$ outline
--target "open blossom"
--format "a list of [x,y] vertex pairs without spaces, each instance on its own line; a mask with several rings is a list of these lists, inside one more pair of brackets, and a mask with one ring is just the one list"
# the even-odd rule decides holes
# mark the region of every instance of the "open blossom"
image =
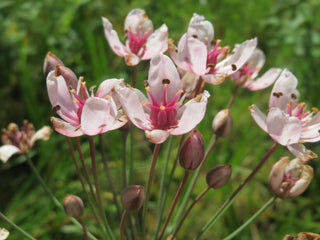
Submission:
[[35,131],[33,124],[25,120],[22,127],[21,126],[20,130],[16,123],[10,123],[7,129],[2,129],[1,141],[4,145],[0,147],[0,158],[3,162],[7,162],[10,157],[14,154],[21,154],[29,152],[32,148],[36,140],[40,139],[44,140],[48,140],[51,134],[51,127],[47,126],[42,127],[39,131]]
[[125,36],[125,46],[120,41],[117,32],[114,30],[112,25],[109,20],[103,17],[102,19],[103,23],[105,36],[112,50],[118,55],[125,58],[127,65],[137,65],[140,60],[147,60],[158,54],[166,51],[168,46],[168,31],[167,27],[164,23],[160,28],[153,32],[153,25],[151,20],[149,19],[144,10],[140,9],[132,9],[128,14],[126,18],[124,26]]
[[269,179],[270,185],[274,193],[278,196],[284,198],[289,198],[297,196],[301,194],[306,190],[310,183],[313,177],[313,169],[311,166],[305,165],[301,159],[297,158],[290,161],[288,157],[282,157],[278,162],[274,164],[271,170]]
[[212,25],[209,21],[205,20],[204,16],[194,14],[190,21],[187,33],[182,36],[177,47],[177,49],[171,42],[169,45],[169,53],[174,62],[182,69],[193,74],[201,77],[205,81],[211,84],[220,84],[231,74],[239,70],[251,55],[257,44],[257,38],[248,40],[239,45],[230,55],[229,52],[229,47],[220,47],[220,40],[213,41],[214,37],[214,30]]
[[7,237],[9,236],[9,231],[4,228],[0,228],[0,240],[4,240],[8,238]]
[[317,155],[311,151],[305,148],[305,146],[301,143],[308,142],[316,142],[320,140],[320,135],[319,131],[320,127],[320,114],[317,109],[313,108],[311,112],[306,110],[306,106],[305,103],[297,103],[299,94],[296,88],[298,83],[296,78],[289,70],[285,69],[278,78],[273,88],[269,102],[269,108],[267,116],[259,110],[257,106],[253,105],[249,107],[249,109],[253,118],[260,127],[270,135],[273,140],[280,144],[285,146],[297,157],[305,161],[317,157]]
[[47,88],[50,101],[54,110],[62,119],[54,117],[51,120],[56,131],[64,135],[71,137],[76,137],[84,134],[91,135],[96,135],[111,130],[119,128],[127,122],[127,118],[123,114],[118,101],[113,90],[116,86],[123,83],[123,79],[109,79],[102,82],[95,94],[93,93],[94,87],[90,89],[91,94],[87,91],[86,83],[81,76],[77,84],[78,85],[68,85],[68,81],[63,76],[59,74],[59,70],[60,66],[58,65],[55,70],[50,72],[47,78]]
[[145,83],[145,88],[148,94],[148,98],[143,95],[138,89],[133,89],[129,87],[124,87],[118,88],[119,95],[119,99],[126,113],[134,125],[146,131],[146,135],[152,143],[160,143],[166,140],[170,134],[174,135],[178,135],[186,133],[193,129],[203,118],[205,113],[207,101],[209,93],[205,92],[192,99],[183,105],[184,96],[182,88],[182,83],[178,73],[171,59],[163,54],[159,54],[151,59],[148,79]]
[[[256,48],[252,54],[237,72],[233,73],[230,77],[236,84],[241,85],[242,88],[246,88],[253,91],[262,89],[266,88],[272,84],[278,77],[282,70],[279,68],[271,68],[260,77],[258,77],[259,73],[265,62],[265,56],[262,50]],[[240,46],[235,46],[238,47]]]

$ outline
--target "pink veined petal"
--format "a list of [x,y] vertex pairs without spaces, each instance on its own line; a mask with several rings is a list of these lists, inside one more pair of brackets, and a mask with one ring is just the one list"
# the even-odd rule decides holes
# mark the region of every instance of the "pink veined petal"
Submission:
[[299,158],[304,161],[307,161],[311,159],[317,158],[317,154],[313,153],[312,151],[308,149],[302,144],[293,144],[288,146],[287,145],[288,150],[294,155],[298,158]]
[[67,85],[66,86],[66,82],[62,76],[56,76],[54,71],[52,71],[48,74],[47,79],[47,87],[49,98],[50,101],[53,107],[58,106],[59,106],[58,110],[56,111],[59,115],[60,117],[74,125],[80,124],[79,123],[77,112],[78,109],[72,98]]
[[204,74],[205,74],[207,66],[207,55],[208,53],[206,45],[200,41],[192,37],[191,37],[187,39],[188,62],[189,61],[192,72],[193,73],[200,76]]
[[320,140],[320,133],[319,131],[320,127],[320,123],[316,123],[316,124],[305,126],[303,126],[301,134],[300,140],[306,142],[316,142]]
[[133,66],[137,65],[140,61],[140,58],[136,55],[132,53],[129,53],[129,54],[125,56],[125,61],[128,66]]
[[186,103],[183,107],[178,110],[178,114],[177,114],[180,118],[178,121],[178,126],[171,131],[170,130],[170,134],[175,135],[180,135],[186,133],[190,131],[198,125],[202,120],[205,114],[206,110],[207,100],[210,95],[207,91],[204,91],[204,92],[200,101],[193,99]]
[[116,122],[116,113],[111,101],[105,99],[94,97],[89,97],[86,101],[82,111],[81,120],[81,127],[84,133],[91,136],[103,133],[111,129]]
[[141,31],[144,32],[148,29],[151,29],[152,32],[153,28],[153,25],[151,20],[147,17],[146,16],[145,10],[137,8],[136,9],[132,9],[127,15],[125,20],[124,27],[125,30],[129,30],[129,26],[130,27],[132,32],[137,32],[141,25]]
[[206,74],[201,76],[202,79],[206,82],[210,84],[217,85],[223,83],[224,81],[228,76],[228,74],[222,74],[219,73],[215,74]]
[[104,98],[108,95],[111,95],[112,90],[113,90],[118,87],[119,84],[123,85],[125,80],[121,79],[111,78],[113,79],[108,79],[103,81],[100,85],[95,96],[98,97]]
[[278,194],[281,194],[280,190],[283,179],[283,177],[285,173],[286,166],[288,166],[290,162],[289,158],[287,157],[283,157],[272,166],[269,179],[270,187],[271,185],[272,190]]
[[21,151],[18,147],[11,145],[4,145],[0,147],[0,160],[1,160],[5,163],[7,162],[10,157],[14,154],[19,153]]
[[80,125],[76,126],[72,125],[69,123],[63,120],[58,118],[52,117],[51,120],[54,129],[61,134],[66,136],[69,137],[76,137],[80,136],[84,134],[82,130]]
[[145,133],[146,137],[153,143],[158,144],[162,143],[168,138],[170,134],[166,131],[164,130],[157,129],[150,131],[146,130]]
[[103,17],[102,16],[102,20],[104,29],[104,33],[107,40],[112,50],[118,55],[122,57],[126,56],[126,55],[130,54],[130,52],[120,41],[117,33],[114,29],[113,31],[112,25],[108,19]]
[[150,59],[157,54],[165,52],[168,48],[168,29],[166,25],[164,23],[163,25],[148,37],[146,43],[146,47],[145,52],[141,59],[144,60]]
[[193,36],[199,39],[200,41],[205,42],[205,38],[207,38],[207,42],[210,44],[214,37],[214,29],[212,23],[206,20],[204,16],[194,13],[189,23],[188,30],[187,32],[189,37]]
[[128,119],[126,115],[123,115],[122,111],[120,111],[119,110],[118,115],[120,115],[120,117],[118,117],[115,123],[109,130],[113,130],[118,129],[124,125],[128,122]]
[[310,119],[310,121],[304,124],[306,125],[303,126],[310,126],[320,123],[320,112],[317,112],[319,113],[315,113],[317,114],[311,118],[313,119]]
[[227,74],[229,75],[235,72],[241,68],[242,66],[248,59],[251,56],[257,45],[257,38],[247,40],[241,44],[233,52],[229,57],[222,61],[218,63],[216,67],[218,70],[220,74]]
[[279,68],[271,68],[259,78],[252,80],[247,81],[245,85],[243,87],[247,88],[253,91],[258,90],[260,90],[266,88],[272,84],[277,78],[282,70]]
[[144,130],[150,130],[152,129],[148,120],[147,119],[139,97],[135,92],[135,90],[131,89],[128,87],[119,87],[117,90],[119,98],[125,113],[126,113],[132,123],[138,127]]
[[254,120],[258,125],[260,128],[266,132],[268,132],[267,128],[266,119],[267,119],[266,115],[262,112],[260,110],[256,105],[252,105],[249,107],[250,113],[251,115]]
[[252,63],[251,69],[252,68],[256,68],[257,70],[251,76],[252,79],[256,78],[258,76],[259,72],[259,71],[263,66],[265,62],[265,56],[262,50],[256,48],[246,62],[248,63]]
[[296,88],[297,88],[298,81],[296,77],[287,69],[284,69],[276,81],[272,90],[269,102],[269,108],[273,107],[277,107],[283,110],[287,110],[287,105],[291,100],[295,101],[299,96],[299,94]]
[[167,78],[170,82],[167,89],[166,99],[168,103],[176,94],[178,90],[182,89],[182,83],[180,77],[176,68],[174,64],[171,59],[167,56],[162,54],[158,54],[151,59],[149,72],[148,77],[148,82],[152,92],[152,94],[156,100],[160,103],[162,99],[163,95],[163,85],[162,81]]
[[269,134],[274,140],[280,144],[285,146],[297,143],[300,139],[301,129],[301,123],[299,119],[295,117],[291,117],[285,114],[281,109],[277,108],[270,108],[268,114],[266,124],[267,122],[267,129]]

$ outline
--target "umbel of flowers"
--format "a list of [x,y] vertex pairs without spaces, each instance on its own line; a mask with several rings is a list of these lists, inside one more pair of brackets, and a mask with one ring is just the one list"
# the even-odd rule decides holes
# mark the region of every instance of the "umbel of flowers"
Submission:
[[[249,183],[274,151],[278,145],[286,146],[296,158],[290,161],[290,157],[281,158],[271,169],[269,183],[274,195],[262,208],[225,239],[232,239],[278,198],[286,199],[301,195],[308,187],[313,176],[313,169],[308,165],[308,161],[318,156],[302,144],[306,142],[316,142],[320,140],[320,115],[314,107],[311,111],[306,110],[306,105],[298,102],[299,93],[297,89],[298,79],[287,69],[271,68],[261,75],[260,72],[266,60],[264,53],[258,47],[258,38],[252,38],[234,46],[232,50],[216,37],[212,23],[196,13],[191,17],[187,29],[176,45],[172,39],[168,39],[168,27],[164,24],[155,31],[152,23],[143,9],[133,9],[127,15],[124,25],[124,45],[110,21],[103,17],[102,21],[105,37],[112,51],[125,59],[125,63],[134,68],[131,84],[127,79],[108,78],[104,80],[96,87],[86,82],[84,77],[79,77],[56,56],[49,52],[44,61],[44,72],[49,99],[53,113],[51,121],[56,132],[66,136],[74,164],[85,196],[84,201],[76,195],[68,194],[63,203],[55,198],[31,162],[27,155],[37,139],[47,140],[51,132],[47,126],[36,132],[31,123],[25,122],[21,128],[12,122],[3,132],[1,139],[4,145],[0,147],[0,159],[5,163],[14,153],[25,154],[34,173],[41,184],[60,210],[64,211],[77,226],[82,228],[86,239],[135,239],[135,233],[141,239],[148,239],[152,234],[155,240],[176,239],[187,216],[192,214],[193,206],[202,199],[209,190],[218,191],[230,181],[232,173],[232,165],[226,164],[211,166],[206,172],[206,185],[203,191],[190,203],[196,182],[203,172],[204,164],[219,138],[227,138],[233,130],[234,120],[231,107],[239,89],[244,88],[254,91],[263,89],[275,83],[271,92],[267,116],[255,105],[249,107],[251,115],[260,128],[267,132],[275,143],[248,176],[229,196],[220,208],[193,239],[198,240],[209,230],[241,191],[244,186]],[[148,179],[145,185],[126,175],[129,170],[133,177],[133,167],[127,170],[125,157],[123,162],[122,181],[123,189],[112,190],[113,200],[119,216],[112,219],[106,214],[98,177],[98,168],[94,136],[100,135],[101,154],[109,183],[110,188],[121,184],[113,184],[104,153],[101,135],[124,127],[131,129],[123,135],[130,134],[131,148],[134,143],[134,127],[143,130],[147,141],[155,144]],[[166,160],[157,200],[159,209],[156,226],[151,228],[148,219],[150,196],[154,173],[161,146],[169,137],[181,136],[180,144],[176,146],[179,162],[185,173],[177,189],[170,207],[165,209],[166,196],[170,193],[175,164],[170,177],[167,171],[170,153]],[[221,84],[229,77],[236,84],[234,92],[225,108],[218,110],[212,122],[212,142],[205,148],[206,144],[200,131],[196,129],[208,112],[213,110],[215,106],[208,106],[209,92],[206,88],[207,84],[216,85]],[[148,78],[144,82],[144,90],[136,88],[138,64],[143,60],[150,60]],[[84,213],[86,206],[89,206],[100,230],[92,234],[86,226],[86,217]],[[91,166],[87,168],[79,139],[80,135],[89,140]],[[80,167],[71,141],[75,142],[81,163]],[[29,239],[35,239],[20,228],[19,232]],[[119,225],[116,232],[111,226],[118,221]],[[192,180],[187,180],[190,172],[194,174]],[[170,219],[176,212],[176,219]],[[135,159],[130,159],[132,167]],[[165,187],[166,177],[169,185]],[[131,212],[142,211],[135,215]],[[92,170],[91,177],[88,169]],[[148,229],[155,229],[154,233]],[[8,220],[1,214],[2,218]]]

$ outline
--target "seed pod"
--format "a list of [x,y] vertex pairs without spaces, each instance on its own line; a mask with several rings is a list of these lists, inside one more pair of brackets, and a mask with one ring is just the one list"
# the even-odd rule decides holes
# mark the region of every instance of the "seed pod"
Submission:
[[232,169],[231,165],[217,165],[217,166],[213,168],[208,172],[206,177],[206,181],[209,187],[214,188],[216,189],[224,186],[229,180],[231,176],[232,170]]
[[80,218],[83,213],[84,209],[84,205],[82,200],[78,196],[72,195],[68,195],[64,198],[63,203],[64,209],[66,214],[69,216],[76,218]]
[[129,185],[131,186],[127,186],[124,190],[121,197],[121,202],[125,210],[130,211],[138,211],[141,207],[143,203],[145,196],[145,192],[143,187],[139,185]]
[[48,52],[45,58],[44,63],[43,69],[44,75],[46,78],[49,72],[54,70],[58,64],[60,65],[64,65],[62,61],[53,54],[50,52]]
[[199,166],[203,159],[205,150],[203,138],[201,134],[198,130],[194,129],[184,141],[182,144],[181,149],[179,155],[179,161],[181,166],[187,170],[193,170],[197,168]]
[[215,117],[212,124],[213,131],[220,137],[224,137],[228,135],[231,131],[233,126],[233,122],[232,117],[230,114],[230,113],[229,109],[224,109],[220,111]]

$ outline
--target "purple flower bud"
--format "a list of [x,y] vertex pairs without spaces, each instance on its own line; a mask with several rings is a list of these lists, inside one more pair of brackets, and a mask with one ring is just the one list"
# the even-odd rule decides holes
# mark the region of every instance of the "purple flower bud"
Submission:
[[224,137],[228,135],[231,131],[233,126],[233,122],[232,117],[230,114],[230,113],[229,109],[224,109],[220,111],[215,117],[212,124],[213,131],[220,137]]
[[203,138],[201,134],[198,130],[194,129],[184,141],[182,144],[179,156],[179,161],[181,166],[187,170],[193,170],[197,168],[199,166],[203,159],[205,150]]
[[213,168],[208,172],[206,177],[206,181],[209,187],[214,188],[216,189],[224,186],[229,180],[231,176],[232,170],[232,169],[231,165],[217,165],[217,166]]
[[53,54],[50,52],[48,52],[45,58],[44,62],[43,71],[46,78],[49,72],[54,70],[58,64],[60,65],[64,65],[62,61]]
[[66,214],[72,217],[76,218],[80,218],[83,213],[84,209],[84,205],[82,200],[78,196],[72,195],[68,195],[64,198],[63,203],[64,209]]
[[121,202],[125,210],[130,211],[138,211],[141,207],[143,203],[145,196],[145,191],[143,187],[139,185],[129,185],[131,186],[127,186],[124,190],[121,197]]

